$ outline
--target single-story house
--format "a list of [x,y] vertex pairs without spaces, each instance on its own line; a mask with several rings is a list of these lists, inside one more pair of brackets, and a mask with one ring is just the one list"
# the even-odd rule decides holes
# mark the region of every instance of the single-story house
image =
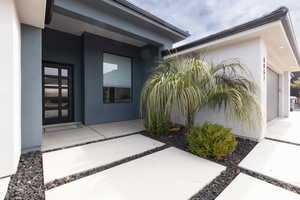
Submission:
[[[139,96],[143,84],[161,58],[170,56],[167,52],[172,52],[176,54],[185,54],[201,52],[205,50],[207,57],[217,61],[229,58],[238,58],[250,68],[260,89],[259,98],[263,111],[267,114],[260,127],[253,135],[246,135],[254,139],[263,138],[267,122],[277,117],[287,117],[289,112],[289,98],[290,71],[299,70],[299,55],[296,41],[287,9],[282,8],[266,16],[242,25],[176,48],[172,49],[173,44],[188,37],[189,33],[178,28],[139,8],[124,0],[14,0],[1,0],[0,5],[0,24],[1,28],[0,47],[0,62],[3,71],[0,75],[0,107],[1,113],[0,118],[2,122],[0,128],[0,155],[1,161],[0,178],[16,173],[20,153],[39,150],[42,143],[44,125],[74,122],[89,124],[138,119],[139,115]],[[222,114],[209,111],[203,111],[201,120],[209,120],[222,123],[227,122]],[[234,123],[230,121],[225,125],[235,127],[236,134],[245,135],[245,131]]]
[[[280,117],[288,117],[290,110],[290,82],[291,76],[290,72],[300,70],[300,55],[288,8],[282,7],[271,13],[243,24],[237,26],[208,36],[184,45],[169,50],[163,51],[163,56],[166,58],[177,56],[188,56],[201,54],[208,63],[219,63],[228,60],[237,58],[242,64],[248,68],[253,77],[258,89],[257,100],[261,107],[263,116],[263,120],[258,121],[256,129],[249,131],[249,128],[225,117],[223,112],[217,112],[205,109],[200,111],[196,117],[196,123],[202,123],[208,120],[216,123],[225,124],[229,127],[232,127],[235,134],[252,139],[259,140],[265,137],[267,124]],[[180,124],[183,120],[180,116],[176,115],[172,119]]]
[[91,124],[135,119],[139,118],[139,97],[143,83],[161,56],[162,50],[171,48],[173,44],[188,37],[190,34],[123,0],[24,0],[1,0],[0,5],[0,25],[1,29],[0,62],[3,70],[0,76],[0,107],[1,113],[0,118],[2,122],[0,128],[0,156],[1,160],[0,177],[8,176],[16,172],[19,159],[21,153],[40,149],[42,142],[44,125],[57,123],[80,122],[84,124]]

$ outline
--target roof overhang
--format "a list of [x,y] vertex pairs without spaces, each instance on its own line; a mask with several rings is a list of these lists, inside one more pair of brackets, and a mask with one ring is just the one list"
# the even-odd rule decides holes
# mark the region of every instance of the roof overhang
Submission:
[[[178,35],[179,39],[180,40],[185,39],[190,36],[189,32],[183,30],[169,23],[154,15],[149,12],[138,7],[131,3],[126,0],[102,0],[106,2],[106,3],[113,4],[115,1],[115,3],[125,8],[122,9],[128,9],[128,11],[131,11],[135,13],[138,18],[139,16],[139,18],[147,23],[151,23],[155,25],[159,28],[164,27],[168,29],[172,32],[176,33]],[[117,6],[117,7],[121,8],[118,6]]]
[[18,12],[19,18],[21,23],[29,25],[40,28],[44,28],[45,20],[46,6],[47,0],[16,0],[16,5]]
[[[92,19],[97,19],[90,15],[99,15],[103,13],[104,18],[108,19],[109,15],[114,16],[111,22],[113,23],[118,16],[121,19],[134,24],[141,27],[146,28],[150,30],[155,32],[168,40],[172,41],[174,43],[186,39],[190,35],[188,32],[176,27],[144,10],[136,6],[125,0],[103,0],[99,1],[91,0],[77,0],[79,1],[63,0],[48,0],[47,5],[46,24],[50,24],[51,18],[53,12],[57,12],[60,14],[69,13],[66,15],[75,19],[79,17],[82,21],[85,17],[83,16],[89,16],[89,24]],[[104,22],[101,26],[103,28],[113,29],[109,23]],[[98,14],[93,10],[90,11],[87,9],[89,6],[97,9]],[[85,9],[83,13],[78,12],[81,8]],[[97,20],[92,23],[93,25],[97,24]],[[71,16],[69,11],[72,12]],[[76,6],[80,6],[76,8]]]
[[217,48],[232,44],[236,44],[250,39],[260,38],[264,41],[270,61],[283,69],[281,70],[294,71],[299,70],[300,58],[297,43],[290,18],[287,8],[282,7],[268,15],[262,17],[241,25],[228,29],[193,42],[181,46],[176,48],[164,51],[162,56],[169,57],[177,55],[182,55],[198,51],[199,52],[213,48]]
[[50,24],[51,20],[52,20],[53,10],[54,0],[47,0],[46,9],[45,20],[45,24]]

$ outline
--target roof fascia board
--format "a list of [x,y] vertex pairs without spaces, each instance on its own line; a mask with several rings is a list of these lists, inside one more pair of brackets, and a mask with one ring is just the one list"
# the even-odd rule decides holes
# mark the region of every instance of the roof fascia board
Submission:
[[53,11],[54,0],[47,0],[46,5],[46,9],[45,20],[45,24],[50,24],[52,19]]
[[[166,24],[158,23],[158,21],[151,18],[140,13],[135,10],[129,8],[123,4],[120,3],[120,0],[112,0],[114,1],[108,0],[104,0],[102,1],[112,6],[116,7],[121,10],[130,14],[140,19],[157,27],[174,35],[178,38],[178,40],[173,42],[175,42],[180,41],[187,38],[190,34],[181,30],[179,31],[174,28],[171,28],[169,24],[168,27]],[[173,24],[172,27],[174,27]]]
[[149,12],[146,11],[125,0],[112,0],[115,2],[130,9],[139,14],[159,24],[163,25],[163,26],[168,28],[180,34],[185,37],[191,36],[190,35],[188,32],[181,29],[169,23],[154,15]]

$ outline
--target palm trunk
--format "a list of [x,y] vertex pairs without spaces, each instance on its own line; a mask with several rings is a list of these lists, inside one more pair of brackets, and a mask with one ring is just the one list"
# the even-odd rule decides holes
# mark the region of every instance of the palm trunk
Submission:
[[189,112],[187,116],[187,132],[190,132],[192,128],[194,125],[195,117],[195,113],[193,112]]

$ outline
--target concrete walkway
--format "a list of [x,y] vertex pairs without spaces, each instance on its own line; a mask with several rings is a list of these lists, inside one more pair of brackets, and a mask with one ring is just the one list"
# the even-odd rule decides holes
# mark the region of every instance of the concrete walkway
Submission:
[[269,200],[267,199],[276,200],[300,200],[300,195],[276,186],[244,174],[239,174],[227,188],[218,196],[216,200]]
[[[267,138],[261,141],[242,161],[238,166],[240,167],[265,176],[277,181],[284,183],[300,188],[300,175],[299,171],[300,167],[300,112],[295,111],[290,114],[290,118],[277,119],[269,123],[267,129]],[[300,200],[300,195],[255,178],[244,174],[240,174],[234,180],[218,197],[217,200],[224,200],[239,199],[243,200],[262,199],[267,199],[280,200],[284,199],[293,200]]]
[[10,180],[9,176],[8,178],[4,178],[0,179],[0,200],[3,200],[5,198],[8,186]]
[[100,199],[111,200],[156,200],[160,199],[187,200],[209,183],[223,171],[225,167],[207,160],[198,157],[186,152],[173,148],[166,149],[106,170],[95,174],[55,188],[50,190],[46,191],[46,200],[68,199],[77,200],[96,200]]
[[274,119],[276,120],[272,121],[268,124],[266,136],[268,138],[294,143],[300,145],[300,111],[293,111],[295,112],[290,112],[290,117],[288,118]]
[[47,183],[54,180],[95,168],[101,166],[103,166],[134,155],[139,154],[144,152],[165,145],[162,143],[157,141],[141,135],[134,135],[115,139],[89,144],[80,146],[52,152],[46,153],[43,154],[43,162],[44,182]]
[[241,167],[258,173],[289,184],[300,187],[300,171],[299,173],[300,165],[300,158],[299,160],[300,152],[300,146],[274,141],[269,140],[265,139],[257,145],[239,165]]
[[[46,191],[46,200],[67,199],[79,200],[84,199],[88,200],[107,199],[120,200],[161,199],[184,200],[190,198],[224,171],[226,167],[172,147],[162,150],[122,163],[103,171],[99,171]],[[43,153],[45,183],[58,178],[63,178],[73,174],[91,170],[96,167],[102,166],[161,146],[164,144],[139,134],[128,136],[131,132],[143,129],[137,122],[132,121],[133,126],[127,123],[116,123],[112,126],[106,125],[98,125],[87,127],[99,135],[107,138],[121,137],[116,139],[111,139],[90,144],[47,153]],[[300,121],[300,112],[294,112],[289,119],[276,120],[269,124],[267,137],[272,139],[264,139],[239,163],[239,167],[300,188],[300,159],[298,159],[300,152],[300,138],[298,134],[300,127],[297,117]],[[283,200],[281,199],[300,200],[300,195],[245,174],[240,173],[217,198],[217,200],[226,200],[237,199],[241,200],[266,199]]]
[[299,157],[300,153],[300,112],[296,111],[290,113],[290,117],[288,118],[278,119],[269,123],[267,130],[267,138],[270,139],[265,139],[256,146],[240,164],[240,167],[250,170],[289,184],[300,187],[300,175],[299,171],[300,167],[300,161]]
[[145,130],[142,120],[132,120],[128,121],[98,124],[86,126],[82,125],[79,127],[62,130],[60,130],[45,132],[44,135],[42,147],[42,151],[47,151],[55,149],[63,148],[95,141],[117,137],[135,133],[140,132]]

